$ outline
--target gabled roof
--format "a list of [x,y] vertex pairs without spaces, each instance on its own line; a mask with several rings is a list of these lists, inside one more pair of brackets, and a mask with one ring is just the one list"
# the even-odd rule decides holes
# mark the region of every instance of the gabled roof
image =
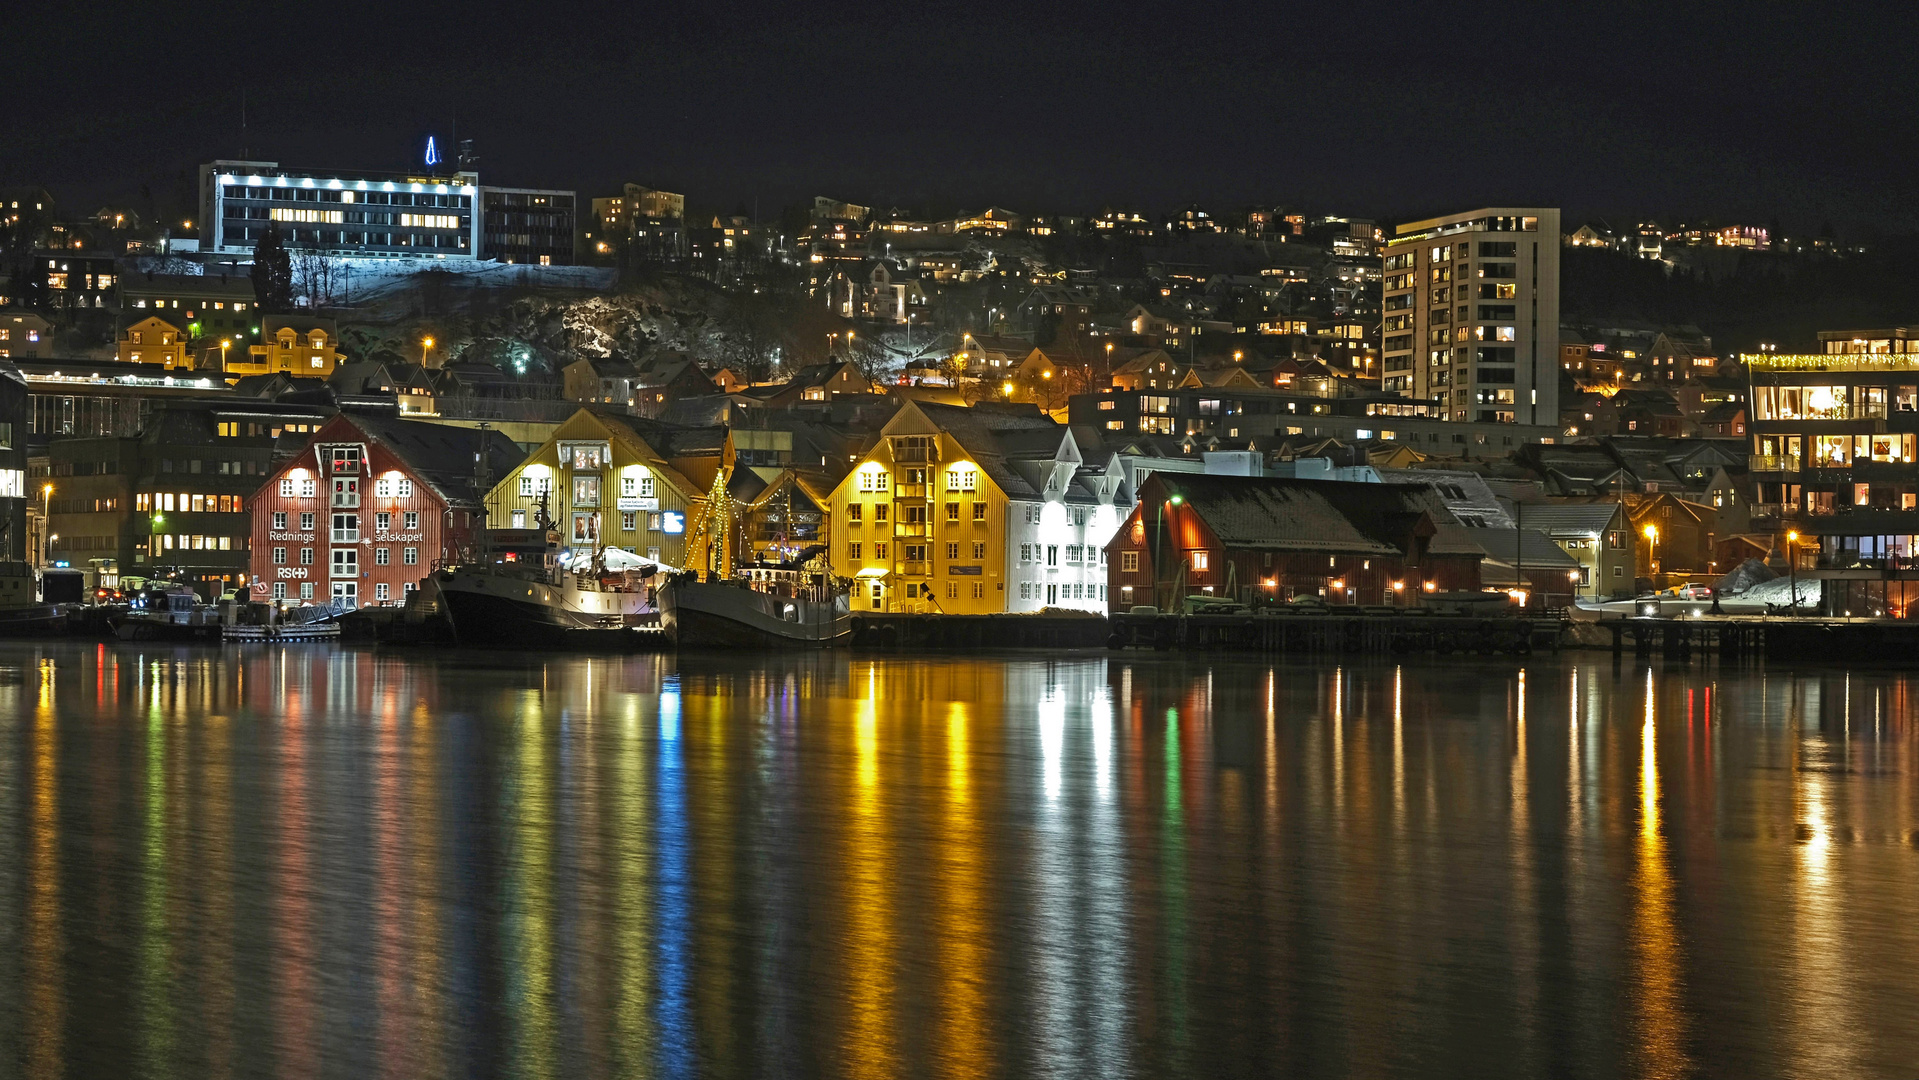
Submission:
[[1043,485],[1036,470],[1021,466],[1054,461],[1066,462],[1077,468],[1081,461],[1068,429],[1033,410],[1007,410],[989,407],[966,407],[908,400],[882,430],[888,434],[902,434],[942,432],[958,442],[965,452],[1009,498],[1030,500],[1042,497]]
[[1574,569],[1580,565],[1578,561],[1550,539],[1547,534],[1529,524],[1523,528],[1468,527],[1463,530],[1493,561],[1514,567],[1521,557],[1527,570]]
[[1405,555],[1405,544],[1416,535],[1436,536],[1440,526],[1457,524],[1426,486],[1155,472],[1149,482],[1190,506],[1227,547],[1392,557]]
[[[410,471],[436,491],[445,502],[454,507],[478,507],[484,494],[475,484],[476,458],[483,451],[487,454],[488,476],[495,482],[519,465],[524,457],[517,444],[497,429],[482,430],[368,414],[355,414],[347,419],[373,442],[382,445],[402,460]],[[324,431],[312,441],[326,441]]]
[[1515,517],[1527,529],[1535,529],[1554,537],[1584,537],[1596,535],[1607,529],[1619,511],[1619,504],[1610,500],[1584,503],[1524,503]]

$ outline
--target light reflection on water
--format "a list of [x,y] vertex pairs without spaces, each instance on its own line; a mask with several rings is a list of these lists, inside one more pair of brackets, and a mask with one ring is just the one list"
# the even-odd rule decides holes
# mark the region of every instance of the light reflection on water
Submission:
[[1102,1075],[1876,1076],[1918,1061],[1919,827],[1911,680],[1899,673],[1654,671],[1574,658],[1503,664],[1309,666],[1094,655],[1054,659],[872,657],[602,659],[9,645],[0,649],[0,1075],[295,1076]]

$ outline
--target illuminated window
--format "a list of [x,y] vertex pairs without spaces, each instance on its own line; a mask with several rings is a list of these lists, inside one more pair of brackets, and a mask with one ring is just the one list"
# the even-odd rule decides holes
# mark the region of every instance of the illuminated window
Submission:
[[1196,550],[1191,553],[1192,568],[1196,571],[1206,571],[1209,567],[1209,552],[1201,550]]
[[1121,553],[1121,571],[1129,573],[1138,572],[1138,551],[1126,551]]
[[268,214],[272,221],[295,223],[319,223],[338,224],[344,222],[343,211],[333,210],[307,210],[288,208],[272,208]]

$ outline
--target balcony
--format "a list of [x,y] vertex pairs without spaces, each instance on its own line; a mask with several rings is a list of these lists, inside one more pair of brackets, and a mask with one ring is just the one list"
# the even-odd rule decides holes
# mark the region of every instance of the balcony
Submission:
[[894,537],[924,537],[930,535],[927,524],[923,522],[902,522],[896,524],[894,530]]
[[1801,457],[1797,455],[1772,455],[1754,454],[1749,456],[1749,470],[1754,473],[1797,473],[1801,471]]
[[1821,551],[1808,560],[1809,553],[1801,553],[1800,569],[1833,570],[1861,570],[1904,571],[1919,570],[1919,557],[1895,555],[1862,555],[1857,550],[1842,549],[1835,551]]
[[907,577],[925,577],[930,575],[931,571],[930,561],[904,561],[899,564],[899,575]]

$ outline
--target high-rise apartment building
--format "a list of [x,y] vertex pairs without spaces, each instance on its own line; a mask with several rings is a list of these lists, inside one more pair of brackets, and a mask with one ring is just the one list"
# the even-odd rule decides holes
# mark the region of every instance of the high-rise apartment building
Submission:
[[1381,358],[1384,389],[1439,402],[1441,415],[1453,421],[1554,424],[1558,417],[1559,210],[1555,208],[1487,208],[1400,225],[1384,249]]

